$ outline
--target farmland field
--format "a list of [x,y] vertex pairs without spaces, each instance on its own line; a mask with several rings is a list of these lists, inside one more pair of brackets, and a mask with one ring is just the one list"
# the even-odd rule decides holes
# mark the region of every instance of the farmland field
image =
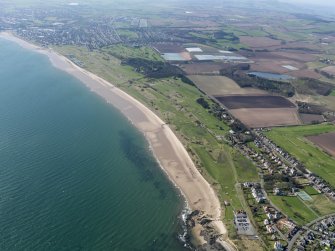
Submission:
[[266,47],[276,46],[281,44],[281,42],[282,41],[273,39],[266,37],[257,37],[245,36],[241,36],[240,39],[242,43],[247,45],[248,46],[253,48]]
[[323,133],[335,132],[335,126],[332,124],[323,124],[319,125],[297,126],[292,127],[278,128],[273,129],[265,134],[278,145],[295,157],[302,163],[311,171],[323,178],[333,186],[335,186],[335,160],[330,156],[324,152],[308,140],[306,137],[315,135],[319,135]]
[[321,75],[313,70],[311,69],[304,69],[302,70],[294,71],[290,73],[291,76],[299,78],[305,78],[305,77],[309,78],[320,79],[321,77]]
[[324,120],[322,115],[314,114],[308,114],[300,113],[299,116],[301,120],[304,124],[311,124],[315,122],[323,122]]
[[335,66],[328,66],[326,67],[321,69],[321,71],[333,76],[335,76]]
[[251,68],[250,68],[252,71],[269,72],[280,74],[285,74],[289,72],[291,72],[290,71],[282,66],[284,64],[288,64],[293,65],[297,68],[304,67],[302,64],[298,64],[293,61],[282,60],[278,60],[274,61],[271,59],[258,58],[252,57],[251,60],[255,61],[255,63],[251,65]]
[[[288,52],[284,51],[273,51],[271,52],[256,52],[252,54],[248,53],[243,53],[241,54],[247,57],[254,62],[251,66],[250,70],[253,71],[268,72],[282,74],[287,74],[294,77],[306,77],[318,79],[322,77],[320,74],[314,71],[314,69],[309,69],[306,63],[317,61],[317,56],[310,53],[306,53],[302,51],[292,51]],[[293,70],[283,67],[288,65],[294,67],[295,70]]]
[[154,44],[153,46],[158,52],[163,54],[164,53],[180,53],[186,50],[182,47],[182,46],[178,44],[166,43],[162,43],[160,44]]
[[220,96],[216,97],[216,99],[229,109],[250,108],[295,108],[295,105],[285,98],[280,96],[263,95],[251,96],[252,95],[244,96],[235,96],[231,95],[233,96],[223,96],[225,97]]
[[288,59],[295,60],[299,62],[311,62],[316,61],[318,57],[317,56],[310,53],[303,53],[300,51],[291,51],[289,52],[281,51],[279,52],[273,52],[270,54],[274,57],[276,56]]
[[331,155],[335,157],[335,132],[330,132],[332,133],[320,134],[322,135],[310,136],[306,138],[315,144],[327,152]]
[[221,95],[244,94],[266,94],[266,92],[258,89],[252,88],[242,88],[233,80],[227,77],[221,76],[212,76],[196,75],[189,76],[189,77],[196,85],[196,86],[207,94],[212,96]]
[[244,124],[251,128],[272,127],[279,126],[298,125],[302,124],[301,123],[298,116],[297,110],[294,108],[252,108],[254,109],[247,108],[247,109],[244,108],[240,109],[236,109],[230,110],[234,117],[238,118]]
[[187,74],[189,75],[208,74],[219,74],[220,70],[223,69],[230,67],[230,64],[225,63],[221,62],[194,62],[191,64],[184,64],[180,65],[181,69]]

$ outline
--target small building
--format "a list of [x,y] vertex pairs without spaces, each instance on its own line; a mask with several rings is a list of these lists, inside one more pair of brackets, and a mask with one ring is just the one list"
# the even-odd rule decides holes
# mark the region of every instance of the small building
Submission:
[[278,241],[277,240],[274,244],[274,250],[281,251],[279,250],[283,250],[283,248],[282,244]]
[[276,188],[273,189],[273,190],[274,195],[278,195],[276,196],[281,195],[281,190],[280,189],[276,187]]
[[267,225],[266,228],[268,233],[270,233],[270,234],[274,233],[274,229],[271,225]]

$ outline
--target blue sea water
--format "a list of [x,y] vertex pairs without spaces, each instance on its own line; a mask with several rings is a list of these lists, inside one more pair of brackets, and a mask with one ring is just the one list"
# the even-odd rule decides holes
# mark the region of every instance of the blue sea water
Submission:
[[180,215],[184,206],[183,200],[164,174],[153,157],[143,136],[115,109],[90,91],[75,78],[53,67],[45,56],[22,48],[11,42],[0,39],[0,250],[153,250],[184,250],[182,242],[177,237],[182,233]]

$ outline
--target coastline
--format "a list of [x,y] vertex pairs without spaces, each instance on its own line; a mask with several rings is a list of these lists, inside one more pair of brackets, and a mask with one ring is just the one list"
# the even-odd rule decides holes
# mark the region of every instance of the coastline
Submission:
[[[0,37],[14,42],[27,49],[29,49],[47,56],[53,65],[55,67],[72,75],[78,79],[90,89],[124,114],[135,127],[144,134],[150,146],[151,151],[163,170],[185,198],[188,208],[193,211],[199,211],[212,220],[211,224],[215,229],[217,234],[223,237],[218,240],[226,250],[236,250],[227,241],[228,233],[221,219],[221,206],[218,198],[212,188],[199,172],[182,144],[170,128],[153,112],[148,108],[125,92],[119,89],[112,84],[90,72],[76,65],[68,59],[50,49],[41,48],[25,41],[17,37],[10,33],[0,33]],[[199,231],[205,228],[198,223],[193,233],[195,239],[203,245],[205,242]]]

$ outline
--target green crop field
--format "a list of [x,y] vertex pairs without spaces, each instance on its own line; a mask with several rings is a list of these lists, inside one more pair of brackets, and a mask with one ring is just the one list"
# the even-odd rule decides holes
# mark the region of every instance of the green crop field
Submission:
[[278,145],[295,157],[302,163],[311,171],[315,173],[327,181],[333,186],[335,187],[335,160],[305,138],[307,136],[316,135],[333,131],[335,131],[335,126],[332,124],[323,124],[319,125],[299,126],[290,127],[286,127],[273,129],[265,134]]

